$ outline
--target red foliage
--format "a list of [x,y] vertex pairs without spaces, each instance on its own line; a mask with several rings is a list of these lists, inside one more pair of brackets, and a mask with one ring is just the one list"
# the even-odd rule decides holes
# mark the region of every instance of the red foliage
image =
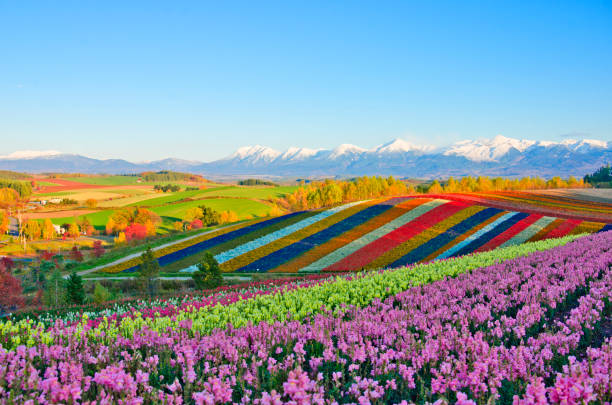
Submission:
[[40,253],[40,259],[42,260],[49,261],[53,258],[54,254],[53,252],[49,251],[44,251]]
[[14,261],[9,257],[5,257],[7,256],[0,258],[0,269],[3,268],[9,270],[9,271],[13,269],[15,265]]
[[203,224],[201,220],[199,219],[194,219],[190,224],[190,229],[201,229],[203,226]]
[[22,290],[21,282],[11,274],[11,272],[3,266],[0,266],[0,313],[17,309],[24,304],[24,298],[21,296]]
[[76,245],[74,245],[70,253],[70,258],[78,262],[82,262],[83,260],[83,255]]
[[101,257],[104,253],[105,251],[100,240],[96,240],[93,245],[93,252],[95,257],[97,258]]
[[138,240],[146,238],[147,234],[147,229],[145,225],[137,223],[134,223],[126,227],[125,231],[126,239],[129,241],[134,240]]

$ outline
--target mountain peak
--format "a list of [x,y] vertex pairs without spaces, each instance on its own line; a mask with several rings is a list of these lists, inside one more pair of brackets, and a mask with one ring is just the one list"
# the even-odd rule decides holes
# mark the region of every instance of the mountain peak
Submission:
[[504,135],[498,135],[491,139],[467,140],[458,142],[451,146],[443,155],[451,155],[462,156],[470,160],[477,162],[496,161],[503,156],[508,153],[512,148],[522,152],[537,142],[529,140],[520,140],[503,136]]
[[276,150],[269,147],[264,146],[260,145],[254,145],[250,146],[246,146],[238,148],[234,153],[224,160],[231,160],[235,159],[240,160],[248,160],[252,162],[263,161],[271,161],[277,158],[281,153]]
[[334,148],[330,156],[331,158],[335,158],[348,154],[359,154],[367,151],[367,149],[351,144],[342,144],[335,148]]
[[423,152],[430,151],[436,148],[432,146],[428,145],[416,145],[409,142],[399,138],[397,138],[389,142],[374,148],[374,151],[380,154],[383,153],[391,153],[414,152]]

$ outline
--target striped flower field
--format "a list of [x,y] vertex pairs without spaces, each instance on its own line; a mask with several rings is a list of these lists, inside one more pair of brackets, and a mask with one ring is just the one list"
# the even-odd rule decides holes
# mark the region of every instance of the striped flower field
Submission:
[[[438,259],[444,259],[516,245],[527,242],[586,233],[594,233],[612,229],[611,223],[591,221],[595,213],[605,219],[612,206],[594,202],[590,207],[583,201],[564,200],[562,205],[557,207],[543,206],[546,212],[536,209],[541,202],[530,194],[520,209],[520,195],[494,195],[492,199],[482,195],[450,195],[409,196],[351,203],[324,210],[298,212],[275,218],[260,220],[220,230],[157,252],[159,264],[165,266],[178,263],[194,255],[207,251],[213,254],[225,272],[249,273],[271,272],[294,273],[343,272],[379,268],[391,268]],[[137,271],[138,265],[136,260],[106,269],[110,272]],[[512,197],[511,210],[500,205],[500,201]]]

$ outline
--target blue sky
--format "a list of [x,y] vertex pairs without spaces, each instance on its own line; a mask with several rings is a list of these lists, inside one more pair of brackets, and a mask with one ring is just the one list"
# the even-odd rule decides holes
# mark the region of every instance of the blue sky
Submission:
[[463,139],[504,136],[541,140],[560,140],[567,137],[612,140],[612,1],[542,2],[462,2],[356,1],[210,2],[16,1],[0,1],[0,155],[23,149],[55,150],[92,156],[149,160],[168,156],[209,161],[226,155],[241,145],[261,144],[283,149],[292,145],[329,148],[345,142],[370,147],[398,137],[418,143],[442,145]]

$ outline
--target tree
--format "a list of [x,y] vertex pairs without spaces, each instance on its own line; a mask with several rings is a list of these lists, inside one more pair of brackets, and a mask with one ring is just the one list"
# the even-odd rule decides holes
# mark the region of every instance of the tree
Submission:
[[8,215],[4,210],[0,210],[0,235],[6,234],[8,232],[10,224],[9,216]]
[[52,222],[49,218],[46,218],[43,225],[42,230],[42,235],[43,239],[47,240],[52,239],[56,237],[56,232]]
[[85,299],[85,291],[84,291],[82,278],[76,272],[72,272],[66,283],[66,296],[68,303],[73,304],[80,305],[84,303]]
[[114,241],[115,245],[119,246],[125,244],[127,239],[126,236],[127,235],[123,232],[119,232],[118,236],[114,238]]
[[61,275],[59,269],[55,268],[51,275],[49,279],[47,280],[43,299],[45,304],[50,307],[57,307],[63,305],[66,301],[66,282]]
[[173,227],[175,231],[179,232],[183,230],[184,228],[184,223],[181,221],[176,221],[173,223]]
[[115,231],[115,222],[112,217],[110,217],[105,227],[105,231],[107,235],[112,235]]
[[238,217],[236,213],[232,211],[228,210],[229,211],[224,211],[220,213],[219,223],[223,224],[236,222],[238,221]]
[[83,260],[83,255],[81,251],[79,249],[77,245],[74,245],[72,249],[71,248],[70,257],[71,259],[78,262],[82,262]]
[[107,289],[98,282],[94,286],[93,300],[96,304],[100,304],[110,300],[111,295],[108,289]]
[[203,226],[202,220],[200,219],[194,219],[189,225],[190,229],[201,229]]
[[0,262],[0,315],[16,310],[24,304],[24,300],[22,296],[22,288],[20,280],[15,277],[11,274],[11,267],[6,266],[5,262]]
[[436,194],[440,193],[444,192],[443,191],[442,187],[438,181],[439,180],[434,180],[430,186],[429,185],[428,193]]
[[156,294],[158,287],[159,281],[158,279],[160,268],[159,264],[150,247],[149,246],[141,256],[141,262],[139,266],[139,273],[138,280],[142,290],[152,296]]
[[35,220],[29,219],[26,223],[24,227],[24,233],[26,237],[27,238],[31,240],[39,239],[41,234],[41,228],[39,222]]
[[187,210],[185,214],[184,219],[186,222],[192,223],[194,220],[203,218],[203,210],[199,207],[192,207]]
[[70,237],[77,238],[80,236],[80,232],[78,224],[77,225],[76,221],[70,224],[68,232]]
[[92,209],[96,208],[97,204],[98,203],[96,199],[90,198],[86,200],[85,203],[86,204],[88,208]]
[[197,289],[213,289],[221,285],[223,281],[222,273],[218,262],[210,252],[206,252],[202,260],[197,265],[198,270],[191,274]]
[[204,206],[200,206],[199,208],[201,209],[203,214],[202,215],[201,219],[204,226],[209,226],[218,225],[220,222],[220,214],[212,208]]
[[93,253],[96,258],[97,258],[101,257],[104,253],[105,251],[103,246],[102,245],[102,241],[98,240],[95,240],[93,244]]
[[125,228],[125,235],[128,241],[136,240],[140,240],[146,238],[147,234],[147,228],[145,224],[134,223]]

